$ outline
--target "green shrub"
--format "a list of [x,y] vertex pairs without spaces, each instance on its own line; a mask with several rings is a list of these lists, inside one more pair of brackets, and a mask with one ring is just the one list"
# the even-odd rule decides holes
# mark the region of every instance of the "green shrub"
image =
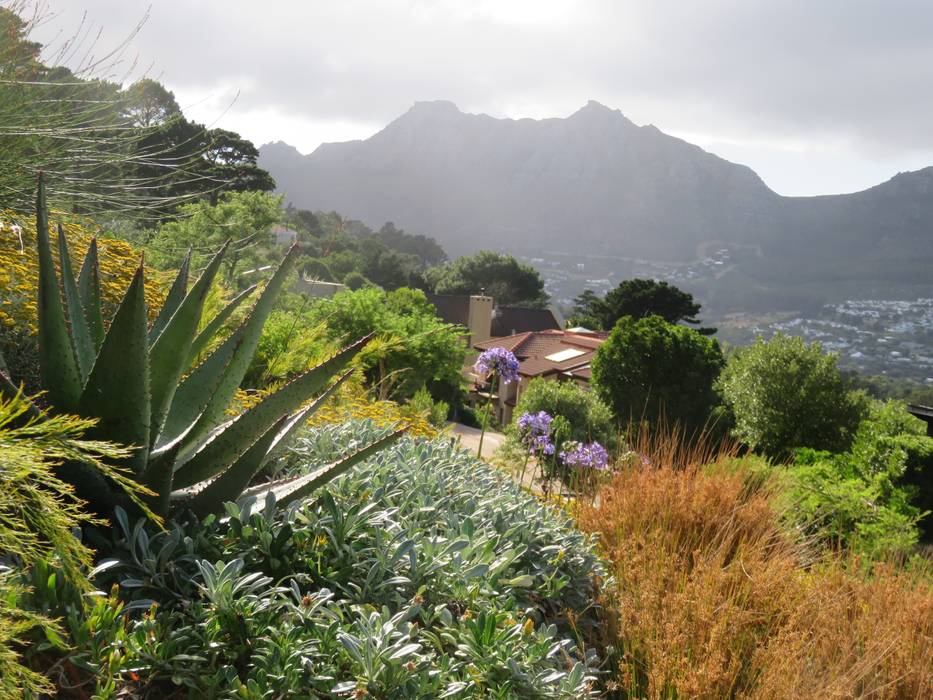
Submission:
[[909,555],[918,542],[923,525],[928,522],[930,498],[918,487],[918,483],[929,483],[929,461],[933,455],[933,440],[925,436],[923,423],[910,415],[899,401],[875,401],[870,404],[867,416],[860,423],[848,452],[838,453],[802,448],[796,451],[796,460],[787,469],[787,488],[788,512],[800,525],[826,542],[861,552],[872,558]]
[[796,452],[796,461],[787,468],[789,477],[785,497],[789,502],[788,512],[808,531],[830,545],[860,552],[874,558],[908,555],[918,542],[919,534],[917,524],[923,514],[912,502],[913,491],[898,484],[905,465],[899,456],[893,455],[883,464],[866,465],[851,453],[836,454],[802,448]]
[[618,321],[607,339],[597,351],[592,363],[593,384],[600,398],[610,407],[618,420],[624,422],[644,420],[655,427],[665,422],[680,424],[688,433],[698,432],[706,426],[718,401],[713,385],[725,363],[718,341],[687,327],[668,323],[658,315],[637,319],[625,315]]
[[[616,428],[609,408],[600,400],[596,394],[572,382],[548,381],[537,377],[525,388],[513,413],[516,420],[523,414],[544,411],[553,417],[562,416],[572,428],[567,439],[583,442],[597,441],[610,448],[616,443]],[[515,434],[515,422],[510,427],[510,436]],[[555,443],[557,453],[561,450],[561,445]]]
[[345,276],[342,283],[351,291],[356,291],[368,288],[376,288],[374,284],[361,273],[357,271],[352,271]]
[[326,341],[324,328],[320,325],[314,324],[305,316],[298,311],[278,310],[272,312],[264,325],[252,361],[244,379],[244,385],[254,388],[261,388],[271,382],[288,379],[302,373],[327,357],[330,343]]
[[463,328],[440,321],[423,291],[403,288],[387,292],[370,287],[354,291],[341,291],[330,299],[323,299],[314,304],[309,315],[313,323],[325,323],[329,339],[338,343],[373,333],[377,336],[360,358],[368,380],[380,398],[401,401],[411,397],[420,387],[440,385],[459,387],[466,348],[463,341]]
[[[867,470],[873,472],[885,471],[891,463],[898,474],[897,483],[913,494],[912,503],[922,512],[933,511],[933,438],[926,436],[926,424],[909,414],[904,403],[895,399],[886,402],[874,401],[870,404],[868,416],[859,424],[851,450],[853,457]],[[933,519],[927,515],[919,522],[926,541],[933,539]]]
[[[152,598],[160,602],[154,612],[131,612],[124,632],[116,631],[113,643],[83,657],[103,673],[87,686],[135,687],[135,692],[167,695],[181,687],[197,697],[378,697],[385,698],[490,697],[592,698],[596,657],[577,643],[576,633],[595,623],[591,608],[597,578],[604,573],[588,539],[573,528],[566,517],[526,494],[498,472],[442,440],[430,442],[405,439],[325,487],[316,501],[279,509],[270,502],[228,506],[226,521],[214,518],[161,533],[122,518],[109,561],[103,564],[99,584],[119,583],[132,608],[149,608]],[[294,476],[386,433],[368,422],[316,429],[297,441],[278,476]]]
[[804,447],[840,452],[848,449],[867,407],[867,402],[863,394],[851,391],[837,367],[835,354],[825,354],[819,342],[808,344],[801,338],[778,333],[769,342],[758,337],[752,346],[736,350],[729,358],[717,385],[734,416],[735,426],[732,434],[749,446],[771,456],[786,457],[796,448]]
[[442,428],[446,425],[449,412],[449,404],[443,401],[437,401],[432,398],[430,393],[426,388],[421,387],[408,402],[405,406],[418,413],[425,415],[429,423],[438,428]]

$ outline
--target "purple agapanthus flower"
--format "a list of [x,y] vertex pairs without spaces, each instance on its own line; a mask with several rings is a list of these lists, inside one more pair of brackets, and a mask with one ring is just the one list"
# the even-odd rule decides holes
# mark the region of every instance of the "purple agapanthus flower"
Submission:
[[571,441],[564,444],[565,449],[559,455],[563,463],[569,467],[577,467],[588,469],[606,470],[609,462],[609,456],[607,451],[598,441],[584,444],[576,441]]
[[494,374],[498,375],[502,384],[506,384],[519,379],[519,362],[511,351],[501,347],[494,347],[483,352],[476,361],[474,365],[474,371],[484,378]]
[[532,453],[542,453],[546,455],[553,455],[555,447],[550,440],[550,428],[553,418],[545,410],[534,413],[525,413],[518,419],[518,427],[520,438]]

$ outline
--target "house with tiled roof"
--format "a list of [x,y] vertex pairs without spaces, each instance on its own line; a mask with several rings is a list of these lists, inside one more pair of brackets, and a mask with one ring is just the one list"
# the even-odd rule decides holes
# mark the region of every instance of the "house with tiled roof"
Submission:
[[562,329],[564,324],[559,312],[555,307],[532,308],[497,305],[492,297],[482,294],[471,295],[448,295],[426,294],[428,301],[434,306],[437,316],[446,322],[464,326],[468,331],[468,344],[472,345],[492,337],[501,337],[536,331]]
[[[519,381],[502,386],[493,397],[497,418],[502,425],[511,421],[513,411],[522,393],[534,378],[557,381],[572,381],[588,387],[591,376],[590,364],[597,350],[607,337],[607,333],[577,329],[571,330],[548,329],[514,334],[473,343],[473,348],[480,352],[495,347],[502,347],[511,351],[519,361]],[[489,399],[489,385],[470,369],[467,376],[471,387],[471,396],[477,403]]]

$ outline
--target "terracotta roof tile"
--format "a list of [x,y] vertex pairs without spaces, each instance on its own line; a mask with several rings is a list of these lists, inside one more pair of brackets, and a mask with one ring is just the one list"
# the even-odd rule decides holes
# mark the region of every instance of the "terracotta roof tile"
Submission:
[[[474,345],[477,350],[484,350],[496,347],[503,347],[514,353],[519,360],[519,372],[524,376],[532,377],[555,372],[573,371],[574,376],[590,379],[589,365],[595,355],[595,351],[606,338],[608,334],[579,334],[556,330],[544,330],[491,339]],[[580,350],[583,353],[559,362],[546,359],[549,356],[569,349]]]

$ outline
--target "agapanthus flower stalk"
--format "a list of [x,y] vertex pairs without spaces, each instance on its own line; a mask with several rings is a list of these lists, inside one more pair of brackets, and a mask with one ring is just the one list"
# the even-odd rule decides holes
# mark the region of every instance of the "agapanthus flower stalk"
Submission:
[[477,453],[477,457],[481,458],[481,453],[487,424],[490,418],[490,411],[493,397],[499,385],[519,380],[519,365],[518,361],[512,352],[504,348],[494,347],[485,351],[479,356],[474,365],[474,371],[482,378],[489,381],[489,394],[486,405],[486,414],[482,422],[481,433]]
[[604,470],[608,467],[609,457],[607,450],[598,442],[584,443],[574,441],[565,443],[565,448],[559,455],[562,462],[567,466],[573,468]]
[[527,449],[519,482],[523,484],[524,474],[528,463],[529,457],[533,455],[537,457],[554,455],[555,448],[550,435],[550,429],[553,418],[546,411],[539,411],[535,413],[526,412],[520,417],[517,423],[520,440]]

